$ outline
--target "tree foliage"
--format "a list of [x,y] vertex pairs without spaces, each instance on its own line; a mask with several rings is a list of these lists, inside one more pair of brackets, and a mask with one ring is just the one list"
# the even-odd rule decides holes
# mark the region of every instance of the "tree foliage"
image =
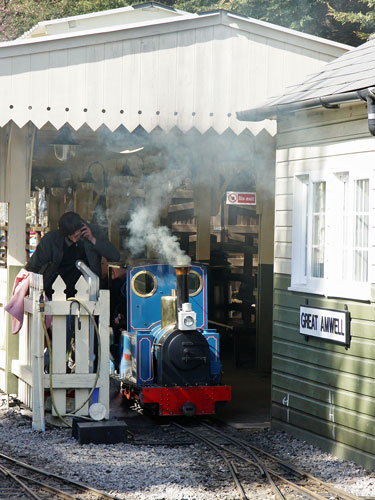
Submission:
[[[360,45],[375,29],[375,0],[162,0],[164,4],[189,12],[206,11],[216,9],[226,9],[254,18],[351,45]],[[0,40],[10,40],[16,38],[39,22],[45,20],[53,19],[120,7],[133,4],[141,3],[142,0],[135,1],[129,0],[0,0],[0,23],[1,29]]]

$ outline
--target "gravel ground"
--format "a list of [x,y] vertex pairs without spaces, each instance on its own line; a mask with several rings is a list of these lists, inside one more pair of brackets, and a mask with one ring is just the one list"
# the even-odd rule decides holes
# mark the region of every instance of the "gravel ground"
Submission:
[[[226,467],[202,445],[191,445],[167,447],[163,446],[146,446],[130,444],[104,445],[80,445],[71,436],[71,430],[49,427],[45,433],[33,431],[31,427],[30,412],[17,404],[7,409],[3,401],[0,411],[0,440],[2,452],[17,457],[21,460],[101,489],[127,500],[234,500],[238,498],[238,493],[227,477]],[[284,433],[263,429],[254,433],[253,442],[254,446],[270,448],[273,453],[346,491],[364,498],[375,497],[375,475],[352,463],[340,460]],[[261,500],[276,497],[259,483],[248,498]],[[241,438],[249,437],[248,431],[238,431]]]

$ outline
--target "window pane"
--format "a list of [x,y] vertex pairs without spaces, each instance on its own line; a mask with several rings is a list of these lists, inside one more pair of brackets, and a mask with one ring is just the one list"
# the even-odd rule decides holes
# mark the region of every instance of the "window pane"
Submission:
[[325,235],[325,215],[326,193],[326,182],[313,183],[313,194],[312,235],[312,269],[311,271],[312,277],[323,278],[324,276],[324,257]]
[[354,228],[353,241],[353,277],[355,281],[368,281],[368,256],[369,234],[369,181],[366,179],[355,181],[354,186],[355,203],[354,220],[353,224]]
[[341,272],[341,279],[348,279],[348,261],[350,253],[349,225],[349,183],[347,177],[344,177],[342,183],[343,181],[343,189],[342,193],[343,197],[342,212],[343,216],[342,229],[342,242],[343,250]]
[[305,188],[304,192],[305,196],[305,206],[304,204],[305,215],[304,220],[305,218],[304,236],[305,234],[304,249],[304,255],[303,276],[305,277],[307,276],[307,272],[308,252],[308,235],[309,215],[308,211],[309,203],[309,192],[307,184],[305,184]]

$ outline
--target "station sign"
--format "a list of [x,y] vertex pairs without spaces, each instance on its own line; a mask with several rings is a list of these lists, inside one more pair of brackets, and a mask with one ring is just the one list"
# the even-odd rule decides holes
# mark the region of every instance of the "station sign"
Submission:
[[226,192],[226,204],[235,205],[251,205],[255,206],[256,204],[256,193],[254,192]]
[[310,337],[315,337],[326,341],[348,346],[350,343],[350,315],[349,311],[335,310],[313,307],[305,305],[300,307],[299,322],[300,334]]

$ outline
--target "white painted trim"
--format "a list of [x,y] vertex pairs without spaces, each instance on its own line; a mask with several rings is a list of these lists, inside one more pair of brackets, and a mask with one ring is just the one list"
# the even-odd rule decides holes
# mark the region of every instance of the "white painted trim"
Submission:
[[51,25],[62,24],[67,23],[73,21],[78,21],[88,19],[100,18],[113,15],[114,14],[122,14],[128,12],[132,12],[137,11],[143,9],[152,8],[157,10],[164,11],[171,13],[175,13],[178,15],[189,15],[189,12],[162,5],[150,5],[153,3],[151,1],[150,3],[138,8],[134,8],[134,6],[127,6],[125,7],[90,13],[50,20],[42,21],[38,23],[32,28],[19,37],[18,39],[21,39],[37,30],[38,28],[42,28]]
[[[353,49],[353,46],[336,42],[320,37],[301,32],[267,22],[258,20],[253,18],[243,16],[233,13],[227,13],[229,18],[233,18],[239,21],[243,21],[252,24],[252,32],[256,26],[265,30],[272,30],[276,33],[277,32],[296,38],[302,38],[312,43],[317,43],[324,46],[329,47],[341,49],[344,51],[349,51],[347,50]],[[311,47],[305,46],[306,49]]]
[[[223,24],[233,29],[242,30],[250,33],[301,47],[303,42],[303,49],[327,54],[333,57],[337,57],[353,47],[327,40],[300,32],[250,18],[243,17],[221,10],[199,15],[188,13],[184,15],[115,26],[103,27],[89,30],[45,36],[34,38],[24,38],[0,43],[0,57],[6,57],[23,53],[31,53],[30,49],[26,51],[27,47],[37,45],[38,51],[51,50],[51,42],[74,40],[84,38],[83,42],[63,45],[66,47],[86,45],[92,43],[99,43],[153,35],[205,26],[208,21],[212,24],[212,18],[216,19],[218,24]],[[4,49],[14,49],[23,47],[24,51],[17,54],[13,53],[2,54]],[[233,23],[232,19],[236,19],[238,25]],[[88,37],[95,38],[87,42]],[[103,41],[102,37],[110,37]]]

